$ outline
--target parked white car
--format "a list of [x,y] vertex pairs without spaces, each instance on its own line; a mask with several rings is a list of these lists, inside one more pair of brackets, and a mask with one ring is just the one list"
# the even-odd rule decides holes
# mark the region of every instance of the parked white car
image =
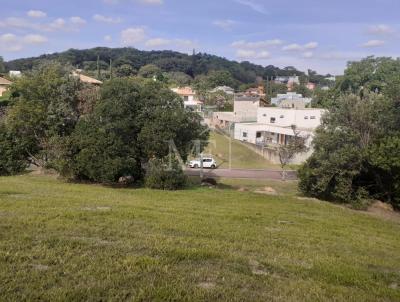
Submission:
[[[217,164],[215,160],[211,157],[203,157],[203,168],[209,168],[213,169],[217,168]],[[192,168],[200,168],[201,166],[201,161],[200,159],[196,159],[189,162],[189,167]]]

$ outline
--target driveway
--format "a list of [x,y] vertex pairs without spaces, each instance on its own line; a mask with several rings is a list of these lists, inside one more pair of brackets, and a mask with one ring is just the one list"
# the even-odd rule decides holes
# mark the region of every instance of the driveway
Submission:
[[[238,178],[259,179],[282,180],[282,171],[272,170],[243,169],[203,169],[204,173],[204,177],[217,178],[221,177],[222,178]],[[200,176],[200,169],[186,169],[185,171],[186,175],[191,176]],[[286,171],[286,180],[297,180],[297,175],[296,171]]]

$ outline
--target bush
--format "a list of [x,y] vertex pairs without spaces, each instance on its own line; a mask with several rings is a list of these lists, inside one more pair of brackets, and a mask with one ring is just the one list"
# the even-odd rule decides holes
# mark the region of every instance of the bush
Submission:
[[170,160],[167,156],[165,159],[160,159],[154,158],[149,161],[148,166],[145,177],[145,186],[152,189],[169,190],[174,190],[183,189],[187,184],[187,178],[183,171],[181,166],[178,161],[174,158]]
[[0,175],[10,175],[18,173],[23,171],[27,168],[28,162],[23,151],[23,147],[20,142],[16,139],[9,133],[4,125],[0,125]]

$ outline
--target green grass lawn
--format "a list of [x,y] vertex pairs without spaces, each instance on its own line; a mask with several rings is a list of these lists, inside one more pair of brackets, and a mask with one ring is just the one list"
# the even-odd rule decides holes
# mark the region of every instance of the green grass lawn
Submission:
[[[232,149],[231,166],[233,168],[256,169],[271,169],[280,170],[280,166],[272,163],[267,160],[260,155],[248,148],[238,141],[232,139],[231,151]],[[229,144],[229,138],[223,135],[219,134],[215,132],[210,132],[210,145],[206,148],[205,153],[212,154],[215,158],[220,168],[229,168],[229,153],[230,149]]]
[[93,185],[64,183],[50,176],[25,175],[0,179],[0,301],[34,301],[84,300],[91,301],[355,301],[400,301],[400,224],[383,220],[328,203],[297,198],[294,183],[268,182],[245,182],[250,189],[265,185],[275,187],[281,195],[273,196],[237,191],[238,181],[223,181],[228,189],[192,188],[184,191],[166,192],[143,189],[116,189]]

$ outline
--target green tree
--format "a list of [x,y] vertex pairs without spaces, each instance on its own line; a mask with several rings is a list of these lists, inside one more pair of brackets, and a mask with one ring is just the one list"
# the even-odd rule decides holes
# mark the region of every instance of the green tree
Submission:
[[[375,156],[371,158],[371,150],[376,147],[378,142],[391,133],[397,133],[398,125],[396,120],[397,110],[393,102],[381,95],[368,93],[361,98],[355,95],[341,96],[323,119],[323,123],[316,133],[314,140],[314,153],[299,171],[300,183],[300,189],[305,193],[312,196],[329,200],[345,202],[357,202],[362,198],[377,193],[371,188],[376,188],[379,184],[377,169],[385,160],[378,160]],[[386,149],[381,149],[380,155]]]
[[49,165],[53,159],[53,156],[58,148],[51,143],[57,141],[56,137],[61,138],[69,136],[72,132],[79,118],[79,113],[78,106],[80,101],[79,96],[79,92],[82,87],[80,81],[70,75],[70,70],[65,68],[59,64],[47,64],[27,74],[12,85],[11,90],[11,105],[6,117],[6,126],[13,135],[24,142],[25,152],[33,164],[42,167]]
[[70,149],[72,155],[63,170],[68,172],[76,178],[108,183],[116,182],[120,177],[131,176],[138,180],[142,180],[144,175],[142,167],[152,158],[163,158],[171,152],[171,141],[183,159],[186,159],[191,150],[192,141],[198,139],[205,141],[208,137],[208,133],[201,124],[200,118],[197,114],[184,111],[181,99],[163,84],[150,80],[131,78],[113,79],[103,85],[101,93],[101,98],[95,107],[93,113],[80,120],[72,136],[72,143]]
[[16,137],[11,133],[7,129],[3,122],[0,122],[0,176],[16,174],[23,171],[27,168],[28,162],[24,150],[24,146],[20,139]]
[[3,58],[4,57],[0,56],[0,74],[3,73],[7,72],[6,71],[6,70]]
[[205,101],[205,105],[210,106],[215,106],[219,109],[217,110],[222,110],[226,111],[233,110],[233,95],[229,95],[227,94],[223,91],[217,91],[215,92],[209,92],[206,94]]
[[162,73],[161,69],[157,66],[152,64],[148,64],[140,68],[138,75],[145,78],[151,78],[156,77],[158,80],[161,76],[162,78]]
[[128,64],[124,64],[120,66],[119,66],[115,69],[115,73],[117,77],[128,77],[133,76],[137,74],[137,70],[132,67],[132,66]]
[[300,130],[299,132],[293,124],[292,128],[293,132],[293,136],[289,137],[287,144],[281,145],[279,146],[278,151],[279,158],[282,171],[282,180],[286,180],[286,175],[285,168],[290,164],[297,154],[305,152],[309,149],[305,144],[309,137],[305,137],[300,135]]

